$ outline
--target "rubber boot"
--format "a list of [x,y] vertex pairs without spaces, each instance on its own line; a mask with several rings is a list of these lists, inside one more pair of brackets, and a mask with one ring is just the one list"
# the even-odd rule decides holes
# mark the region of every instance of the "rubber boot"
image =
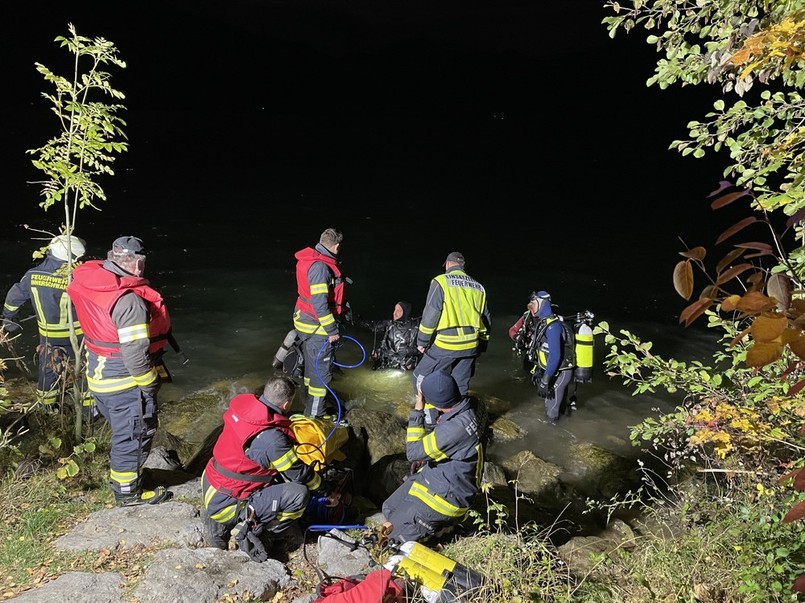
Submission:
[[123,494],[115,493],[115,499],[117,506],[134,506],[147,504],[151,505],[160,503],[170,498],[172,494],[163,486],[158,486],[151,490],[142,490],[138,492],[130,494]]

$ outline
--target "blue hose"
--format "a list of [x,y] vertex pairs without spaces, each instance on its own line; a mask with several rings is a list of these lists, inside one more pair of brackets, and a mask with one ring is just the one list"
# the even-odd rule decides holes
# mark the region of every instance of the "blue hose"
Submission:
[[[342,417],[342,406],[338,397],[328,384],[325,384],[325,388],[330,392],[335,400],[337,408],[337,415],[332,429],[322,443],[322,447],[326,443],[333,434],[339,425]],[[358,346],[362,353],[362,358],[358,363],[351,365],[340,364],[334,361],[333,362],[334,365],[342,368],[356,368],[362,365],[366,358],[366,353],[365,349],[359,341],[352,337],[344,335],[338,341],[345,339],[353,342]],[[322,354],[329,343],[329,339],[322,344],[316,358],[315,369],[319,380],[323,382],[319,369],[319,361]]]

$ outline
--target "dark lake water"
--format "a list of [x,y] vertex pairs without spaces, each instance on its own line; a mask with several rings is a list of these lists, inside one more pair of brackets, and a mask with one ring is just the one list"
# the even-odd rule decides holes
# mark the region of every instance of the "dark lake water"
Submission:
[[[183,367],[171,353],[166,357],[174,379],[159,395],[168,423],[172,414],[186,414],[181,398],[221,380],[251,389],[270,373],[272,356],[290,327],[295,296],[294,251],[316,243],[323,228],[334,226],[346,233],[339,260],[354,282],[347,292],[355,312],[371,319],[387,318],[396,300],[409,300],[420,314],[430,279],[439,273],[446,254],[459,249],[467,258],[467,272],[486,286],[494,327],[488,353],[480,359],[471,388],[477,396],[501,399],[511,408],[506,416],[528,431],[524,440],[490,448],[493,458],[526,448],[561,465],[570,444],[587,441],[629,455],[628,427],[676,402],[664,394],[636,396],[605,374],[600,362],[607,350],[598,338],[594,382],[579,388],[579,411],[554,427],[543,423],[544,407],[513,353],[506,331],[524,309],[530,290],[547,289],[563,315],[588,309],[616,330],[625,328],[654,343],[657,354],[682,358],[703,357],[712,346],[711,335],[700,329],[684,329],[676,323],[684,302],[673,290],[671,276],[683,234],[699,245],[712,226],[704,201],[710,176],[690,169],[682,179],[679,160],[658,142],[641,149],[591,135],[546,153],[528,143],[539,138],[539,123],[530,120],[320,119],[243,114],[225,116],[202,114],[137,115],[145,124],[132,132],[132,151],[119,160],[118,174],[107,184],[108,202],[80,214],[77,233],[88,241],[88,256],[102,257],[113,239],[126,233],[142,237],[151,251],[146,274],[167,299],[178,340],[190,361]],[[17,181],[0,235],[0,287],[4,293],[31,264],[32,235],[22,224],[55,232],[62,217],[55,208],[44,214],[36,206],[36,187]],[[367,363],[341,372],[332,385],[344,404],[390,409],[411,397],[409,375],[371,371]],[[200,418],[190,438],[204,439],[206,426],[217,424],[223,407],[191,409]],[[362,351],[349,340],[338,353],[340,363],[357,364]],[[31,355],[36,340],[33,329],[26,329],[18,350]],[[347,333],[370,350],[372,334],[354,328]]]

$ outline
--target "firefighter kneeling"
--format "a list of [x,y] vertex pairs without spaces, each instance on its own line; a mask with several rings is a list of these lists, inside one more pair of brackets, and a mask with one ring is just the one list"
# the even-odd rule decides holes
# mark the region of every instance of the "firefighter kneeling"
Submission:
[[[233,398],[223,416],[223,428],[202,476],[203,510],[205,538],[207,545],[227,550],[233,527],[242,522],[237,539],[238,547],[248,553],[254,561],[264,561],[270,556],[265,544],[283,540],[286,532],[304,513],[311,496],[328,496],[326,483],[313,469],[298,458],[295,449],[297,442],[288,416],[296,391],[296,384],[290,377],[280,374],[271,377],[266,383],[262,395],[240,394]],[[328,498],[329,504],[338,505],[337,494]]]

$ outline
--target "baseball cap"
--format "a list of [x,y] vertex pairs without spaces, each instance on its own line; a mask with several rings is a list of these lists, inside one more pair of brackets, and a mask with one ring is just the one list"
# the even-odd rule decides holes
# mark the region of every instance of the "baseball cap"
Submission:
[[465,265],[465,259],[462,253],[458,251],[453,251],[448,254],[444,263],[445,264],[450,261],[451,262],[455,262],[461,265]]
[[114,240],[112,247],[112,252],[117,255],[128,254],[126,253],[134,254],[145,255],[146,251],[143,242],[140,238],[132,236],[121,236]]

